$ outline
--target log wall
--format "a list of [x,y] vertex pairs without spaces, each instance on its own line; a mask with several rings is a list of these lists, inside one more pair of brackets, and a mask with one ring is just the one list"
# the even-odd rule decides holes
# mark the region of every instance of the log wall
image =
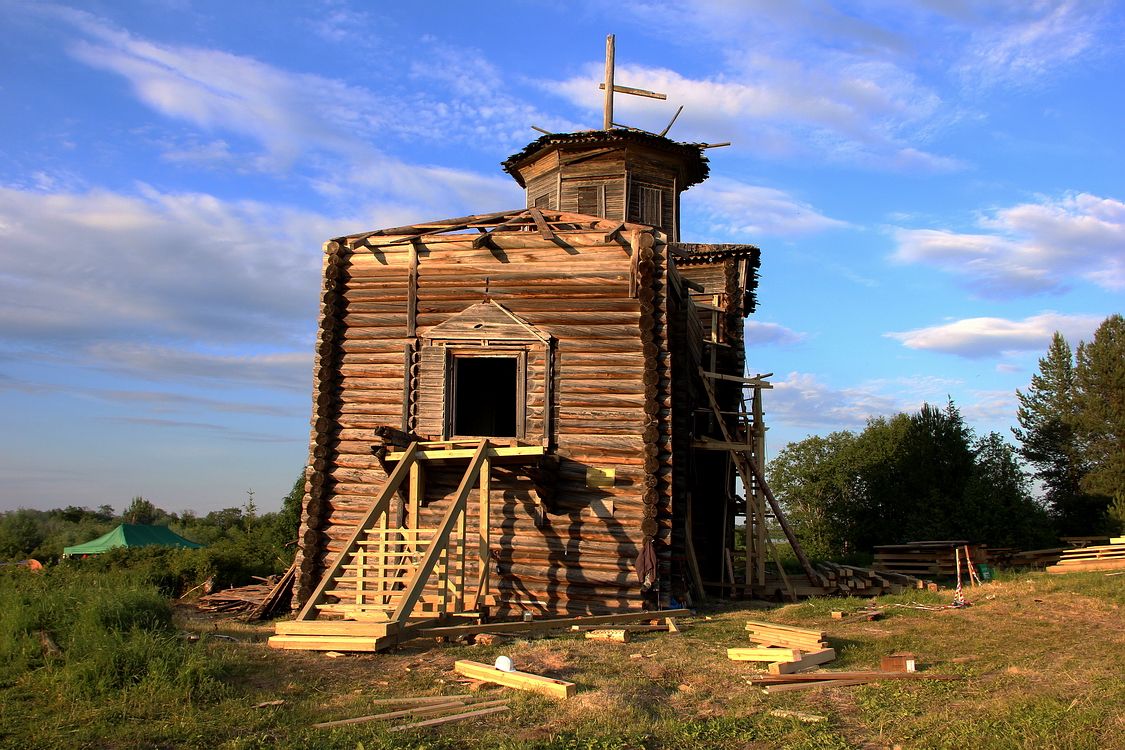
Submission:
[[[494,469],[492,506],[495,592],[501,610],[531,609],[543,612],[607,612],[669,602],[673,483],[672,408],[674,391],[667,337],[665,236],[659,232],[633,230],[626,241],[606,241],[602,232],[559,232],[553,242],[526,231],[494,235],[492,247],[472,248],[472,235],[441,235],[410,243],[391,244],[396,238],[370,237],[373,247],[326,244],[310,467],[301,532],[299,599],[308,595],[327,559],[341,548],[392,467],[379,458],[380,428],[401,428],[428,439],[439,439],[448,399],[443,390],[444,353],[426,338],[429,330],[474,304],[490,298],[552,339],[549,347],[529,348],[526,373],[526,438],[542,435],[555,457],[533,465],[498,466]],[[463,466],[428,466],[421,526],[435,526],[456,488]],[[633,566],[647,540],[653,542],[660,573],[655,592],[642,591]],[[615,481],[611,487],[587,488],[588,469],[614,469]],[[476,497],[470,499],[470,529],[476,524]]]

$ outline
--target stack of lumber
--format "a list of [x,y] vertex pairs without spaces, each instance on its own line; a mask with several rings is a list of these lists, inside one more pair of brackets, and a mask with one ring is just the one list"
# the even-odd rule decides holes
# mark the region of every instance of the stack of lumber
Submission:
[[913,575],[883,570],[878,571],[860,567],[821,561],[814,566],[824,579],[828,589],[834,589],[837,594],[859,596],[877,596],[900,593],[908,589],[924,589],[927,581]]
[[227,589],[201,597],[196,604],[199,609],[217,613],[245,613],[248,620],[264,619],[278,610],[281,604],[289,598],[296,567],[291,566],[283,576],[274,576],[267,579],[258,578],[262,583]]
[[[790,573],[789,580],[795,594],[799,597],[824,596],[876,596],[901,593],[908,589],[926,589],[927,581],[913,575],[883,570],[877,570],[828,562],[819,562],[812,564],[819,580],[816,585],[811,585],[802,574]],[[766,577],[764,583],[753,587],[756,596],[784,598],[789,589],[781,578],[771,574]]]
[[[988,563],[987,547],[960,540],[954,541],[918,541],[905,544],[875,546],[874,569],[880,573],[891,572],[920,577],[935,577],[944,578],[956,576],[956,551],[960,550],[961,562],[964,567],[967,548],[973,565]],[[962,573],[966,574],[963,566]]]
[[1046,572],[1056,574],[1074,572],[1125,569],[1125,540],[1124,542],[1105,545],[1081,547],[1065,551],[1061,554],[1057,564],[1046,568]]
[[995,562],[1002,567],[1018,568],[1022,567],[1033,568],[1040,568],[1057,564],[1062,553],[1067,551],[1063,547],[1015,552]]
[[728,648],[728,658],[739,661],[769,662],[768,670],[772,674],[778,675],[799,672],[835,660],[835,651],[829,646],[824,632],[767,622],[749,621],[746,626],[751,641],[758,645],[750,648]]

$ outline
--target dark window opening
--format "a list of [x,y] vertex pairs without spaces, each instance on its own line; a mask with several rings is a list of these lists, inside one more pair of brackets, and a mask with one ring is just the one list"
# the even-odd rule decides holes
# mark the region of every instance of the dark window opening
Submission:
[[544,209],[551,209],[551,193],[548,192],[540,195],[534,199],[533,205],[535,208]]
[[455,357],[454,362],[453,424],[452,429],[454,436],[518,437],[517,428],[518,389],[517,385],[518,363],[516,357]]

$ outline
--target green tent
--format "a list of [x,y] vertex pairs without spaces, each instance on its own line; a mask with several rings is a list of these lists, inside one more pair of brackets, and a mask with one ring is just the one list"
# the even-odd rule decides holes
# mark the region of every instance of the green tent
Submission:
[[63,557],[79,556],[102,553],[117,547],[167,546],[197,549],[203,546],[178,535],[166,527],[134,524],[121,524],[116,528],[102,536],[88,542],[74,546],[64,547]]

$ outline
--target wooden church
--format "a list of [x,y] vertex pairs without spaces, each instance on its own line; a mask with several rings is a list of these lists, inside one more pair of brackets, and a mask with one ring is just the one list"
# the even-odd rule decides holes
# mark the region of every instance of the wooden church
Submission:
[[[639,93],[613,84],[609,55],[604,130],[541,136],[501,165],[527,191],[525,208],[342,236],[325,243],[310,454],[297,560],[297,620],[279,624],[273,647],[375,650],[392,644],[420,625],[485,613],[492,618],[625,612],[683,606],[711,591],[763,594],[778,584],[767,568],[766,518],[781,515],[761,478],[763,378],[745,376],[744,318],[754,311],[760,251],[752,245],[686,243],[680,240],[680,193],[708,177],[707,144],[679,143],[661,135],[614,126],[612,92]],[[735,522],[749,529],[736,554]]]

